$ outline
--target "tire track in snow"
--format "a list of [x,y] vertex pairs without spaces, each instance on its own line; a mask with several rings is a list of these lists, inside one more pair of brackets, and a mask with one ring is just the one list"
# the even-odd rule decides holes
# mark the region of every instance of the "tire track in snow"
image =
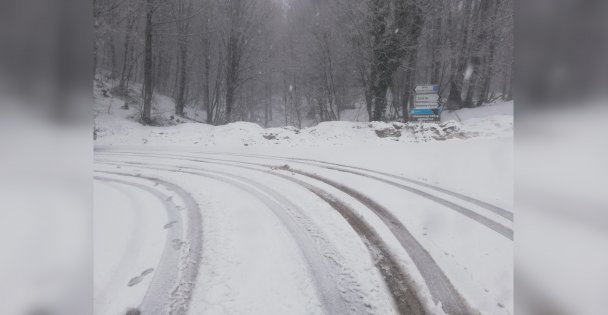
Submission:
[[489,203],[466,195],[449,190],[414,179],[379,171],[358,167],[320,161],[314,160],[308,160],[317,163],[334,165],[374,173],[390,177],[422,186],[441,192],[471,203],[488,210],[510,221],[514,221],[514,213],[505,209]]
[[[343,217],[360,237],[368,249],[376,264],[376,266],[385,281],[400,314],[426,314],[419,297],[415,286],[408,275],[399,264],[398,260],[389,252],[388,247],[372,226],[366,223],[364,219],[358,216],[354,210],[328,193],[309,184],[289,176],[284,175],[244,166],[239,166],[228,164],[223,164],[228,166],[237,167],[262,172],[281,177],[302,186],[312,192],[330,205]],[[199,171],[204,171],[199,168],[185,167],[179,166],[180,172],[191,173],[183,169],[191,169]],[[212,171],[223,175],[228,173]],[[343,313],[329,312],[329,314],[341,314]],[[206,172],[213,172],[208,170],[203,170]],[[216,162],[211,164],[221,164]],[[242,177],[231,175],[243,179]],[[276,193],[273,193],[274,197],[276,197]],[[278,197],[284,200],[284,197]]]
[[[187,314],[194,284],[198,274],[202,251],[202,231],[200,209],[189,193],[172,183],[156,178],[141,176],[119,172],[99,171],[95,172],[126,177],[144,179],[163,186],[178,195],[185,202],[188,217],[186,227],[184,224],[178,209],[174,202],[158,191],[145,185],[118,179],[98,176],[94,179],[121,183],[144,190],[152,194],[162,202],[167,210],[168,218],[170,222],[174,221],[178,224],[167,230],[167,238],[160,261],[157,267],[152,281],[139,308],[143,314]],[[184,236],[183,229],[187,232],[186,241],[182,241],[179,253],[172,247],[174,240],[180,240]]]
[[426,249],[420,244],[401,222],[401,221],[385,208],[367,196],[349,187],[318,175],[298,170],[286,169],[286,170],[318,180],[335,188],[349,195],[368,207],[371,210],[384,222],[403,247],[408,253],[427,284],[432,295],[436,302],[441,302],[444,310],[447,314],[456,315],[475,314],[464,298],[460,294]]
[[360,237],[366,246],[386,284],[401,315],[402,314],[425,314],[426,312],[422,304],[414,283],[400,265],[397,259],[390,252],[386,244],[372,226],[366,223],[364,219],[357,215],[355,211],[345,203],[340,201],[330,194],[314,186],[307,183],[285,175],[280,176],[306,188],[313,193],[326,202],[340,214]]
[[450,201],[433,195],[421,190],[384,179],[379,177],[360,172],[336,168],[330,167],[324,167],[324,168],[353,174],[376,180],[399,188],[418,195],[435,202],[461,214],[479,223],[513,241],[513,230],[510,228],[488,218],[476,212]]
[[[426,250],[411,234],[398,218],[385,208],[367,196],[353,189],[341,184],[315,174],[289,168],[285,168],[284,170],[296,173],[311,178],[315,179],[329,185],[347,194],[359,201],[375,213],[387,226],[413,260],[430,290],[435,302],[441,302],[442,307],[447,314],[462,315],[476,314],[477,312],[473,310],[464,298],[459,293],[445,274]],[[322,196],[318,196],[328,202],[342,214],[339,209],[344,205],[333,203],[334,198],[327,199]],[[408,311],[407,306],[399,310],[409,315],[412,309]],[[398,305],[403,296],[397,296],[397,301]],[[354,217],[349,217],[347,221],[351,222]],[[255,164],[262,166],[268,166],[266,165]],[[355,226],[351,225],[356,230]],[[315,190],[319,191],[317,187]]]
[[[108,164],[115,164],[188,174],[202,176],[227,183],[240,189],[254,196],[267,206],[290,232],[300,249],[303,257],[313,276],[313,281],[317,289],[318,297],[328,314],[360,314],[369,313],[368,305],[356,297],[360,294],[356,280],[343,271],[349,267],[336,264],[337,252],[328,253],[329,244],[324,238],[321,232],[314,229],[313,225],[300,209],[277,192],[261,184],[241,176],[211,170],[193,169],[197,172],[186,171],[187,167],[172,169],[168,165],[156,165],[148,163],[132,162],[114,162]],[[345,291],[354,290],[350,297]],[[324,243],[318,248],[319,243]],[[325,256],[327,263],[323,261]],[[273,200],[270,195],[278,201]],[[341,288],[337,288],[338,283]]]
[[[397,218],[386,209],[368,197],[350,188],[317,175],[292,169],[285,169],[292,172],[318,180],[336,188],[356,199],[378,215],[391,231],[411,257],[426,283],[435,301],[440,301],[447,314],[476,314],[458,292],[427,251],[422,247]],[[388,267],[389,274],[386,280],[401,313],[407,314],[412,313],[413,307],[412,298],[403,293],[403,286],[409,282],[406,277],[394,283],[390,283],[391,277],[397,274],[390,266],[390,262],[384,262],[384,268]],[[182,156],[174,156],[174,158],[204,163],[220,164],[235,167],[240,167],[262,172],[263,170],[226,163],[248,164],[265,167],[274,167],[269,165],[228,160],[206,159],[223,161],[225,163],[211,162],[201,159],[189,159]],[[344,204],[337,204],[334,198],[329,198],[327,192],[322,195],[317,194],[320,190],[311,186],[315,189],[311,191],[327,202],[344,216]],[[348,215],[345,218],[361,236],[361,227],[353,226],[354,217]],[[370,240],[381,239],[369,234],[363,234],[364,242],[368,245]],[[387,252],[385,246],[380,245],[375,248],[384,253],[383,257],[391,257],[391,254]],[[158,155],[157,158],[172,158],[172,155]],[[190,168],[180,166],[181,170]],[[309,190],[308,184],[303,186]],[[143,156],[151,156],[143,153]]]
[[[453,202],[418,189],[395,182],[376,176],[357,171],[329,166],[323,166],[311,163],[301,162],[296,162],[306,164],[326,169],[349,173],[360,176],[372,179],[398,188],[420,196],[424,198],[439,204],[468,218],[488,228],[512,241],[514,234],[512,229],[481,214]],[[236,163],[241,164],[253,165],[272,168],[277,166],[251,162],[202,157],[195,157],[171,154],[145,153],[137,154],[146,156],[169,157],[198,162],[205,162],[202,159]],[[485,204],[487,206],[494,207],[503,211],[503,212],[496,213],[508,219],[513,220],[513,214],[505,210],[478,200],[453,192],[446,191],[441,191],[452,195],[466,201],[474,200],[477,205]],[[419,185],[426,185],[439,191],[444,189],[424,183],[394,175],[380,172],[375,172],[380,174],[413,182]],[[284,158],[270,157],[273,159],[284,161],[290,161],[294,159]],[[248,155],[228,154],[228,155],[249,157]],[[252,156],[258,158],[264,156]],[[371,173],[376,171],[367,170]],[[208,153],[214,155],[216,153]],[[469,200],[462,198],[468,198]]]
[[[312,159],[283,157],[267,155],[244,154],[222,153],[217,153],[195,152],[202,154],[228,155],[245,157],[249,157],[271,159],[283,161],[291,161],[314,166],[341,171],[347,171],[349,170],[328,167],[327,165],[336,166],[348,169],[354,169],[367,172],[386,176],[432,189],[471,203],[488,210],[510,221],[514,221],[514,214],[511,212],[505,209],[484,201],[456,192],[449,190],[417,180],[406,177],[366,168],[347,165],[316,160]],[[367,176],[360,173],[352,173],[358,175]]]

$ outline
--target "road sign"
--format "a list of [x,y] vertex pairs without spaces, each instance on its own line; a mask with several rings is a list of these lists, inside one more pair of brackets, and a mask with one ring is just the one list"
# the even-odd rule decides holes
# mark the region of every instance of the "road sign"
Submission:
[[437,114],[437,112],[435,110],[431,109],[423,109],[415,108],[417,109],[412,109],[410,113],[412,114],[410,115],[430,115]]
[[424,102],[426,103],[416,103],[415,106],[416,109],[434,109],[439,107],[439,103],[435,102],[430,102],[428,103]]
[[418,94],[423,94],[428,93],[432,94],[440,92],[439,91],[439,86],[437,85],[418,85],[417,87],[416,85],[415,92]]
[[410,117],[411,121],[418,122],[435,122],[440,121],[440,115],[436,114],[431,114],[433,115],[413,115]]
[[439,121],[440,119],[440,114],[438,110],[436,109],[425,109],[415,108],[417,109],[412,109],[410,113],[410,117],[412,121],[420,122],[431,121]]
[[413,107],[410,112],[410,118],[412,121],[421,122],[440,121],[440,116],[442,109],[441,105],[439,103],[439,85],[420,85],[415,88]]
[[437,94],[416,94],[415,97],[415,102],[418,103],[432,102],[436,103],[439,99],[439,95]]

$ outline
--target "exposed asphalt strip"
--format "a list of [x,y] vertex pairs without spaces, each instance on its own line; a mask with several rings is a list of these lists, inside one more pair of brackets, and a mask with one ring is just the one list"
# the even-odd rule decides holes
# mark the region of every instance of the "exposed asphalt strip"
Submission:
[[[449,209],[453,210],[479,223],[513,241],[513,230],[510,228],[488,218],[478,213],[450,201],[436,196],[415,188],[387,180],[383,178],[356,171],[345,169],[328,166],[320,166],[321,167],[327,169],[354,174],[376,180],[399,188],[418,195],[444,206]],[[311,174],[303,171],[298,171],[292,168],[288,170],[302,174],[305,173],[310,175]],[[229,162],[243,163],[247,163],[249,162],[231,161]],[[269,165],[259,164],[255,165],[270,167]],[[310,165],[319,166],[310,163],[304,163]]]
[[286,170],[316,179],[340,190],[354,198],[365,205],[377,215],[388,227],[404,248],[408,253],[427,284],[432,295],[436,302],[441,302],[444,310],[447,314],[454,315],[474,314],[475,313],[453,285],[428,252],[411,234],[398,218],[385,208],[370,198],[351,188],[318,175],[291,169]]
[[511,212],[502,208],[481,200],[462,194],[452,191],[433,185],[420,181],[401,176],[396,175],[384,172],[358,167],[332,163],[313,160],[309,160],[312,162],[324,164],[332,164],[338,166],[355,169],[387,176],[400,180],[412,183],[432,189],[452,196],[471,203],[475,204],[492,212],[510,221],[514,221],[514,214]]
[[[167,240],[160,260],[151,283],[139,308],[143,314],[167,314],[174,315],[187,313],[191,299],[192,290],[198,273],[202,251],[202,224],[199,206],[189,194],[178,186],[172,183],[155,178],[135,175],[118,172],[97,171],[95,172],[144,179],[161,185],[180,196],[187,208],[187,226],[184,226],[179,210],[170,198],[150,187],[137,183],[111,178],[95,176],[95,179],[120,183],[142,189],[152,194],[163,203],[167,211],[169,221],[176,222],[167,232]],[[173,248],[175,240],[181,241],[179,251]],[[186,241],[180,240],[184,235],[182,229],[186,229]]]
[[[476,212],[459,205],[447,200],[417,189],[397,183],[375,176],[355,171],[342,169],[331,167],[323,167],[325,168],[338,171],[345,172],[373,179],[402,189],[421,196],[429,200],[436,202],[465,216],[491,229],[509,239],[513,241],[513,230]],[[295,172],[293,169],[289,169]]]
[[[292,169],[288,169],[289,171],[321,181],[342,191],[358,200],[377,214],[388,227],[411,257],[416,265],[428,286],[433,298],[441,302],[444,309],[448,314],[476,314],[453,286],[447,277],[432,258],[428,252],[422,247],[397,218],[386,209],[366,196],[350,188],[317,175]],[[239,162],[242,164],[252,164],[258,166],[270,167],[266,165],[253,163]],[[226,163],[215,163],[237,167],[237,165]],[[191,160],[206,163],[210,163],[204,160]],[[168,158],[161,155],[161,158]],[[324,198],[320,196],[323,200],[328,201]]]
[[415,285],[405,270],[403,270],[396,257],[392,255],[387,246],[375,229],[371,226],[349,206],[328,193],[316,187],[298,179],[281,174],[276,175],[291,181],[304,187],[326,202],[340,214],[360,237],[371,255],[376,267],[380,272],[392,295],[400,314],[426,314],[425,309],[422,305]]
[[[348,169],[354,169],[386,176],[429,188],[452,196],[477,205],[490,211],[510,221],[513,221],[514,217],[513,213],[507,210],[484,201],[462,194],[452,191],[433,185],[417,180],[384,172],[365,168],[341,164],[302,158],[293,158],[273,156],[248,154],[214,153],[196,152],[203,154],[226,155],[271,159],[283,161],[291,161],[320,167],[329,168],[327,165],[339,166],[347,169],[334,168],[330,168],[335,170],[348,172]],[[355,174],[362,175],[362,173],[353,173]]]
[[[197,154],[219,155],[242,156],[240,157],[271,159],[282,161],[290,161],[320,167],[327,168],[327,165],[339,166],[348,169],[354,169],[386,176],[432,189],[471,203],[486,209],[510,221],[514,221],[514,214],[510,211],[484,201],[459,193],[452,191],[421,181],[402,176],[392,174],[385,172],[370,169],[366,168],[316,160],[312,159],[283,157],[268,155],[244,154],[191,151],[190,153]],[[113,152],[124,152],[105,149],[96,149],[96,152],[110,153]],[[151,150],[150,153],[155,154]]]
[[[197,172],[186,171],[182,166],[172,170],[171,166],[134,162],[116,162],[107,164],[120,164],[162,171],[177,172],[201,176],[224,182],[236,187],[254,196],[265,204],[287,228],[297,244],[311,274],[320,300],[327,314],[360,314],[365,313],[363,301],[354,300],[342,295],[336,284],[339,284],[345,289],[354,289],[355,285],[343,274],[343,266],[336,265],[334,259],[327,259],[327,264],[321,252],[324,250],[315,247],[319,242],[319,238],[312,237],[309,223],[305,226],[301,223],[305,218],[301,210],[290,202],[286,205],[269,198],[268,194],[274,198],[280,195],[276,191],[244,177],[222,172],[207,170],[193,169]],[[315,231],[316,236],[321,232]]]
[[[356,171],[328,166],[322,166],[309,163],[304,163],[311,165],[337,171],[345,172],[379,181],[399,188],[418,195],[422,197],[437,203],[483,225],[510,240],[513,240],[514,234],[512,229],[467,208],[450,201],[421,190],[372,175]],[[200,157],[194,157],[168,154],[148,153],[143,153],[125,152],[125,153],[145,156],[158,157],[163,157],[186,160],[198,162],[203,162],[206,160],[211,160],[259,166],[271,168],[276,168],[276,166],[250,162]],[[295,172],[295,169],[291,168],[289,169]],[[399,178],[398,176],[392,176]]]

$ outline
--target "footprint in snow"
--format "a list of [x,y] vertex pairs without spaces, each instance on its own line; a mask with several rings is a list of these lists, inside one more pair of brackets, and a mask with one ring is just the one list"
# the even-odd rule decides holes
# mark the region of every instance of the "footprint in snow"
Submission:
[[128,286],[131,287],[138,284],[142,281],[143,281],[144,277],[140,275],[133,278],[129,281]]
[[164,229],[168,229],[174,226],[177,222],[178,221],[172,221],[164,225]]
[[138,284],[143,281],[143,280],[147,275],[152,273],[154,270],[153,268],[149,268],[145,270],[140,274],[140,275],[133,278],[129,281],[128,286],[131,287]]
[[126,315],[141,315],[141,311],[140,310],[135,308],[130,308],[132,309],[127,310]]
[[173,243],[172,246],[175,250],[179,250],[184,242],[179,239],[173,239],[172,242]]

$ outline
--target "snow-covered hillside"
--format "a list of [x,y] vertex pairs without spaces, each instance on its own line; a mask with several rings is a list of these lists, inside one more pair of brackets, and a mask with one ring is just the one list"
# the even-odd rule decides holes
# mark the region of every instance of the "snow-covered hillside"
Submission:
[[407,123],[361,122],[361,116],[355,113],[358,109],[346,111],[341,117],[355,121],[342,121],[324,122],[314,126],[298,129],[292,126],[269,128],[264,129],[256,123],[238,122],[220,126],[214,126],[201,123],[205,114],[190,108],[186,110],[187,116],[195,120],[173,116],[173,101],[168,97],[155,94],[153,110],[158,126],[144,126],[138,122],[139,110],[137,104],[131,104],[128,108],[122,107],[126,102],[107,93],[105,94],[97,87],[95,95],[95,116],[96,144],[101,145],[136,144],[161,145],[186,145],[230,147],[239,146],[273,146],[277,145],[300,146],[332,146],[364,144],[405,143],[492,137],[510,137],[513,130],[513,102],[491,104],[472,109],[444,112],[441,123],[425,124]]

